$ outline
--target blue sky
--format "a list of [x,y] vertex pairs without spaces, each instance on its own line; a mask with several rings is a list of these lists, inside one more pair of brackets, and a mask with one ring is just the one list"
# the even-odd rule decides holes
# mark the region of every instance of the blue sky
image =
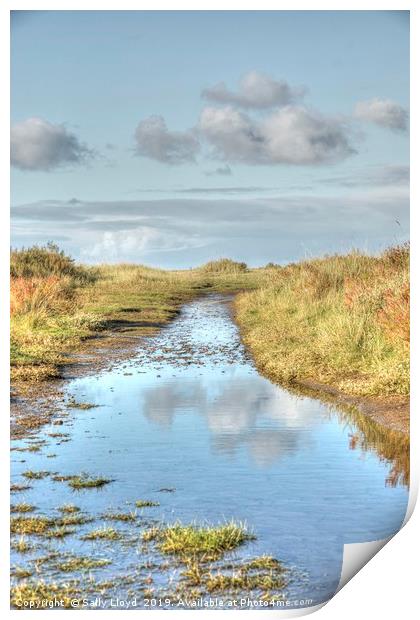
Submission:
[[42,243],[52,238],[79,259],[87,262],[130,260],[168,267],[187,267],[225,254],[255,264],[271,261],[284,262],[306,256],[356,247],[374,252],[408,237],[408,187],[409,23],[407,13],[386,11],[288,12],[176,12],[40,11],[13,13],[12,26],[12,240],[15,245]]

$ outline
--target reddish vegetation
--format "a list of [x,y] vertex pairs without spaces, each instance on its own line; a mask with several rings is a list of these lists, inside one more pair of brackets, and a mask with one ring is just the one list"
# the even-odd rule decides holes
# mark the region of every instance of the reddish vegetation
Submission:
[[381,309],[378,313],[378,319],[380,324],[387,336],[391,338],[399,338],[409,344],[410,336],[410,288],[407,281],[399,290],[389,289],[385,292],[383,300],[383,305]]
[[32,312],[46,312],[64,308],[69,306],[73,297],[73,290],[68,281],[64,278],[53,275],[44,278],[36,277],[29,278],[23,277],[11,277],[10,296],[10,306],[11,316]]

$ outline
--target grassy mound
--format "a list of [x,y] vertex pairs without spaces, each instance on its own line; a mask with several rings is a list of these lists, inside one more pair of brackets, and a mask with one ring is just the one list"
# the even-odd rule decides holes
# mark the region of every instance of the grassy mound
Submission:
[[242,262],[238,262],[228,258],[220,258],[220,259],[208,262],[201,267],[202,271],[209,274],[232,273],[245,273],[248,269],[246,263]]
[[237,317],[244,338],[261,370],[273,378],[284,383],[308,379],[332,385],[350,394],[361,395],[408,395],[409,389],[409,246],[403,245],[389,250],[378,257],[369,256],[356,252],[343,256],[330,256],[272,269],[264,285],[257,290],[241,294],[236,302]]

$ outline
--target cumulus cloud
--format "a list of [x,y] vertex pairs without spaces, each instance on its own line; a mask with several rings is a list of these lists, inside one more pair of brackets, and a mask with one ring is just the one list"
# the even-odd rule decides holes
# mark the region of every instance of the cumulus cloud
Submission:
[[305,88],[291,88],[287,82],[276,80],[266,74],[255,71],[251,71],[244,75],[239,84],[239,88],[237,92],[232,91],[227,88],[224,81],[202,91],[202,97],[210,101],[225,104],[230,104],[249,109],[266,109],[278,106],[288,105],[294,103],[302,97],[305,92]]
[[198,140],[191,131],[169,131],[164,120],[161,116],[153,115],[141,121],[138,125],[135,132],[136,148],[137,155],[148,157],[164,163],[175,165],[195,161],[195,157],[199,151],[200,147]]
[[251,164],[285,164],[308,165],[339,161],[354,152],[349,142],[345,128],[338,120],[321,116],[301,106],[288,106],[278,109],[262,119],[255,120],[232,106],[226,106],[221,108],[207,107],[202,111],[198,125],[198,130],[214,149],[216,155],[231,161],[239,161]]
[[82,144],[74,134],[70,132],[61,124],[53,124],[41,118],[29,118],[12,126],[11,131],[11,164],[15,167],[27,171],[48,171],[60,167],[80,164],[93,155],[92,151]]
[[355,107],[354,114],[356,118],[370,122],[383,127],[398,131],[407,131],[408,127],[408,111],[398,104],[388,99],[383,99],[376,98],[366,101],[358,102]]
[[99,239],[93,244],[88,247],[83,247],[81,251],[83,258],[92,261],[101,261],[103,256],[113,262],[132,260],[133,256],[137,258],[158,252],[178,252],[183,251],[187,252],[206,243],[205,238],[199,238],[194,234],[186,235],[177,230],[159,229],[156,225],[152,226],[128,226],[126,222],[121,223],[124,229],[118,230],[119,222],[112,222],[111,230],[106,230],[107,222],[101,222],[98,227],[98,232],[103,231]]

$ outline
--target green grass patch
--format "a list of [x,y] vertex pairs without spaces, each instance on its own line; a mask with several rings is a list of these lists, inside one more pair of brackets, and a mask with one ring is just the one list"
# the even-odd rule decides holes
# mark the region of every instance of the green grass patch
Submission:
[[112,561],[105,559],[95,559],[87,557],[82,557],[79,556],[67,559],[63,562],[56,564],[59,571],[66,572],[70,572],[83,571],[90,570],[103,567],[109,565]]
[[37,480],[42,479],[50,475],[50,471],[36,471],[28,470],[24,472],[21,475],[26,478],[29,479]]
[[82,536],[82,540],[90,541],[97,540],[119,540],[122,534],[113,528],[109,527],[104,527],[99,529],[92,531]]
[[61,475],[59,474],[52,477],[52,480],[58,482],[67,482],[72,489],[77,490],[95,488],[100,488],[112,482],[113,480],[99,476],[97,477],[90,476],[89,474],[83,473],[79,475]]
[[156,541],[159,549],[162,553],[184,557],[198,556],[203,560],[214,560],[220,558],[227,552],[232,551],[246,542],[256,538],[243,524],[231,522],[216,526],[183,525],[179,523],[170,526],[159,528],[152,528],[143,534],[143,541]]
[[58,509],[60,512],[70,514],[80,512],[81,509],[77,506],[73,504],[64,504],[64,505],[58,508]]
[[134,512],[124,513],[112,512],[108,512],[110,513],[105,513],[103,516],[104,519],[109,520],[119,521],[126,522],[132,522],[136,521],[138,515]]
[[91,477],[87,475],[73,476],[69,481],[69,484],[72,488],[77,490],[81,489],[94,488],[100,488],[112,482],[113,480],[102,477]]

